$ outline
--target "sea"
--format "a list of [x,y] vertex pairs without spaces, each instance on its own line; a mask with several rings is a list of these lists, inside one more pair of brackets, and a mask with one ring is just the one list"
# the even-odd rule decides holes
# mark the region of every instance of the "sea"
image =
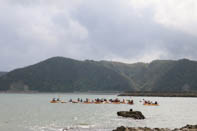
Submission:
[[[56,93],[43,93],[28,94],[6,93],[0,93],[0,131],[111,131],[116,128],[120,126],[139,127],[149,127],[153,128],[157,127],[174,129],[172,128],[179,128],[188,124],[197,124],[197,98],[183,97],[118,97],[117,94],[82,94],[78,93],[74,94],[64,93],[66,94]],[[64,101],[68,101],[71,99],[76,100],[80,98],[84,100],[87,98],[92,99],[100,98],[113,99],[117,98],[122,99],[134,100],[134,105],[122,104],[88,104],[56,103],[50,103],[51,98],[59,98]],[[131,118],[124,118],[116,115],[118,111],[127,111],[131,109],[142,112],[147,119],[141,120],[135,120]],[[153,101],[157,101],[159,104],[159,106],[144,106],[142,102],[143,99]]]

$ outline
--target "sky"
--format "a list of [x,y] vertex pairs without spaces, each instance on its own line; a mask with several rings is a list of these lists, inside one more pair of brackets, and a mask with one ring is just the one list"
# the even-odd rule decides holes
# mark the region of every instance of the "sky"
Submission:
[[54,56],[61,56],[81,60],[89,59],[94,60],[103,60],[118,61],[127,63],[142,62],[150,62],[156,59],[179,59],[186,58],[194,60],[197,60],[197,0],[0,0],[0,71],[8,71],[37,63],[38,62]]

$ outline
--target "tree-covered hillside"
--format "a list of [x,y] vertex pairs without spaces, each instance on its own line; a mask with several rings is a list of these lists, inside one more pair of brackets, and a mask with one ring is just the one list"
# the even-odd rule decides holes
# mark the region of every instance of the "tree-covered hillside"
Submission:
[[3,74],[4,75],[8,72],[0,72],[0,78]]
[[184,92],[197,91],[197,62],[188,60],[187,59],[183,59],[174,63],[172,67],[171,65],[171,69],[170,67],[167,72],[164,73],[162,77],[159,77],[152,88],[152,90],[157,91],[165,92],[169,92],[184,91]]
[[172,60],[156,60],[149,63],[143,63],[127,64],[118,62],[104,61],[93,61],[91,60],[79,61],[62,57],[54,57],[38,63],[24,68],[14,70],[0,77],[0,90],[3,91],[9,90],[16,91],[28,91],[51,92],[72,92],[76,91],[80,92],[95,91],[101,91],[105,92],[110,91],[145,91],[168,92],[196,91],[197,91],[197,62],[185,59],[179,60],[178,61]]
[[182,59],[177,61],[173,60],[156,60],[149,63],[150,64],[144,63],[126,64],[117,62],[101,61],[101,63],[105,66],[114,70],[127,77],[131,82],[136,90],[137,91],[144,91],[165,92],[178,92],[193,91],[197,91],[197,62],[186,59]]
[[120,74],[111,69],[105,67],[92,61],[78,61],[66,58],[60,57],[55,57],[50,59],[49,59],[34,65],[25,68],[17,69],[8,73],[8,74],[0,78],[0,90],[27,90],[45,92],[63,92],[84,91],[121,91],[132,90],[132,86],[129,80],[126,79]]

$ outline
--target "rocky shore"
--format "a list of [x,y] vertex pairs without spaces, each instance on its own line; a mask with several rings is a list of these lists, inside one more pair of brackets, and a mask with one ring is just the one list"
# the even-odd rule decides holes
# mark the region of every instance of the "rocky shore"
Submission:
[[197,131],[197,125],[187,125],[181,128],[170,129],[166,128],[155,128],[141,127],[126,127],[122,126],[117,128],[118,129],[112,130],[115,131]]

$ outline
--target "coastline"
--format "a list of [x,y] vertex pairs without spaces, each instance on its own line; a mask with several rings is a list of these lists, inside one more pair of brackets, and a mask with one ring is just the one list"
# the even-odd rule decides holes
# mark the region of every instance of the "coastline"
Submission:
[[80,94],[95,95],[115,95],[117,96],[121,93],[115,92],[45,92],[31,91],[0,91],[0,94]]
[[6,91],[0,91],[0,94],[87,94],[92,95],[90,94],[97,95],[116,95],[121,97],[122,96],[137,96],[154,97],[197,97],[197,92],[121,92],[123,93],[119,92],[104,92],[100,91],[96,92],[97,91],[80,92],[45,92],[33,91],[27,90],[29,91],[19,91],[13,90],[10,90]]
[[122,93],[117,96],[140,96],[155,97],[197,97],[197,92],[124,92],[126,93]]

